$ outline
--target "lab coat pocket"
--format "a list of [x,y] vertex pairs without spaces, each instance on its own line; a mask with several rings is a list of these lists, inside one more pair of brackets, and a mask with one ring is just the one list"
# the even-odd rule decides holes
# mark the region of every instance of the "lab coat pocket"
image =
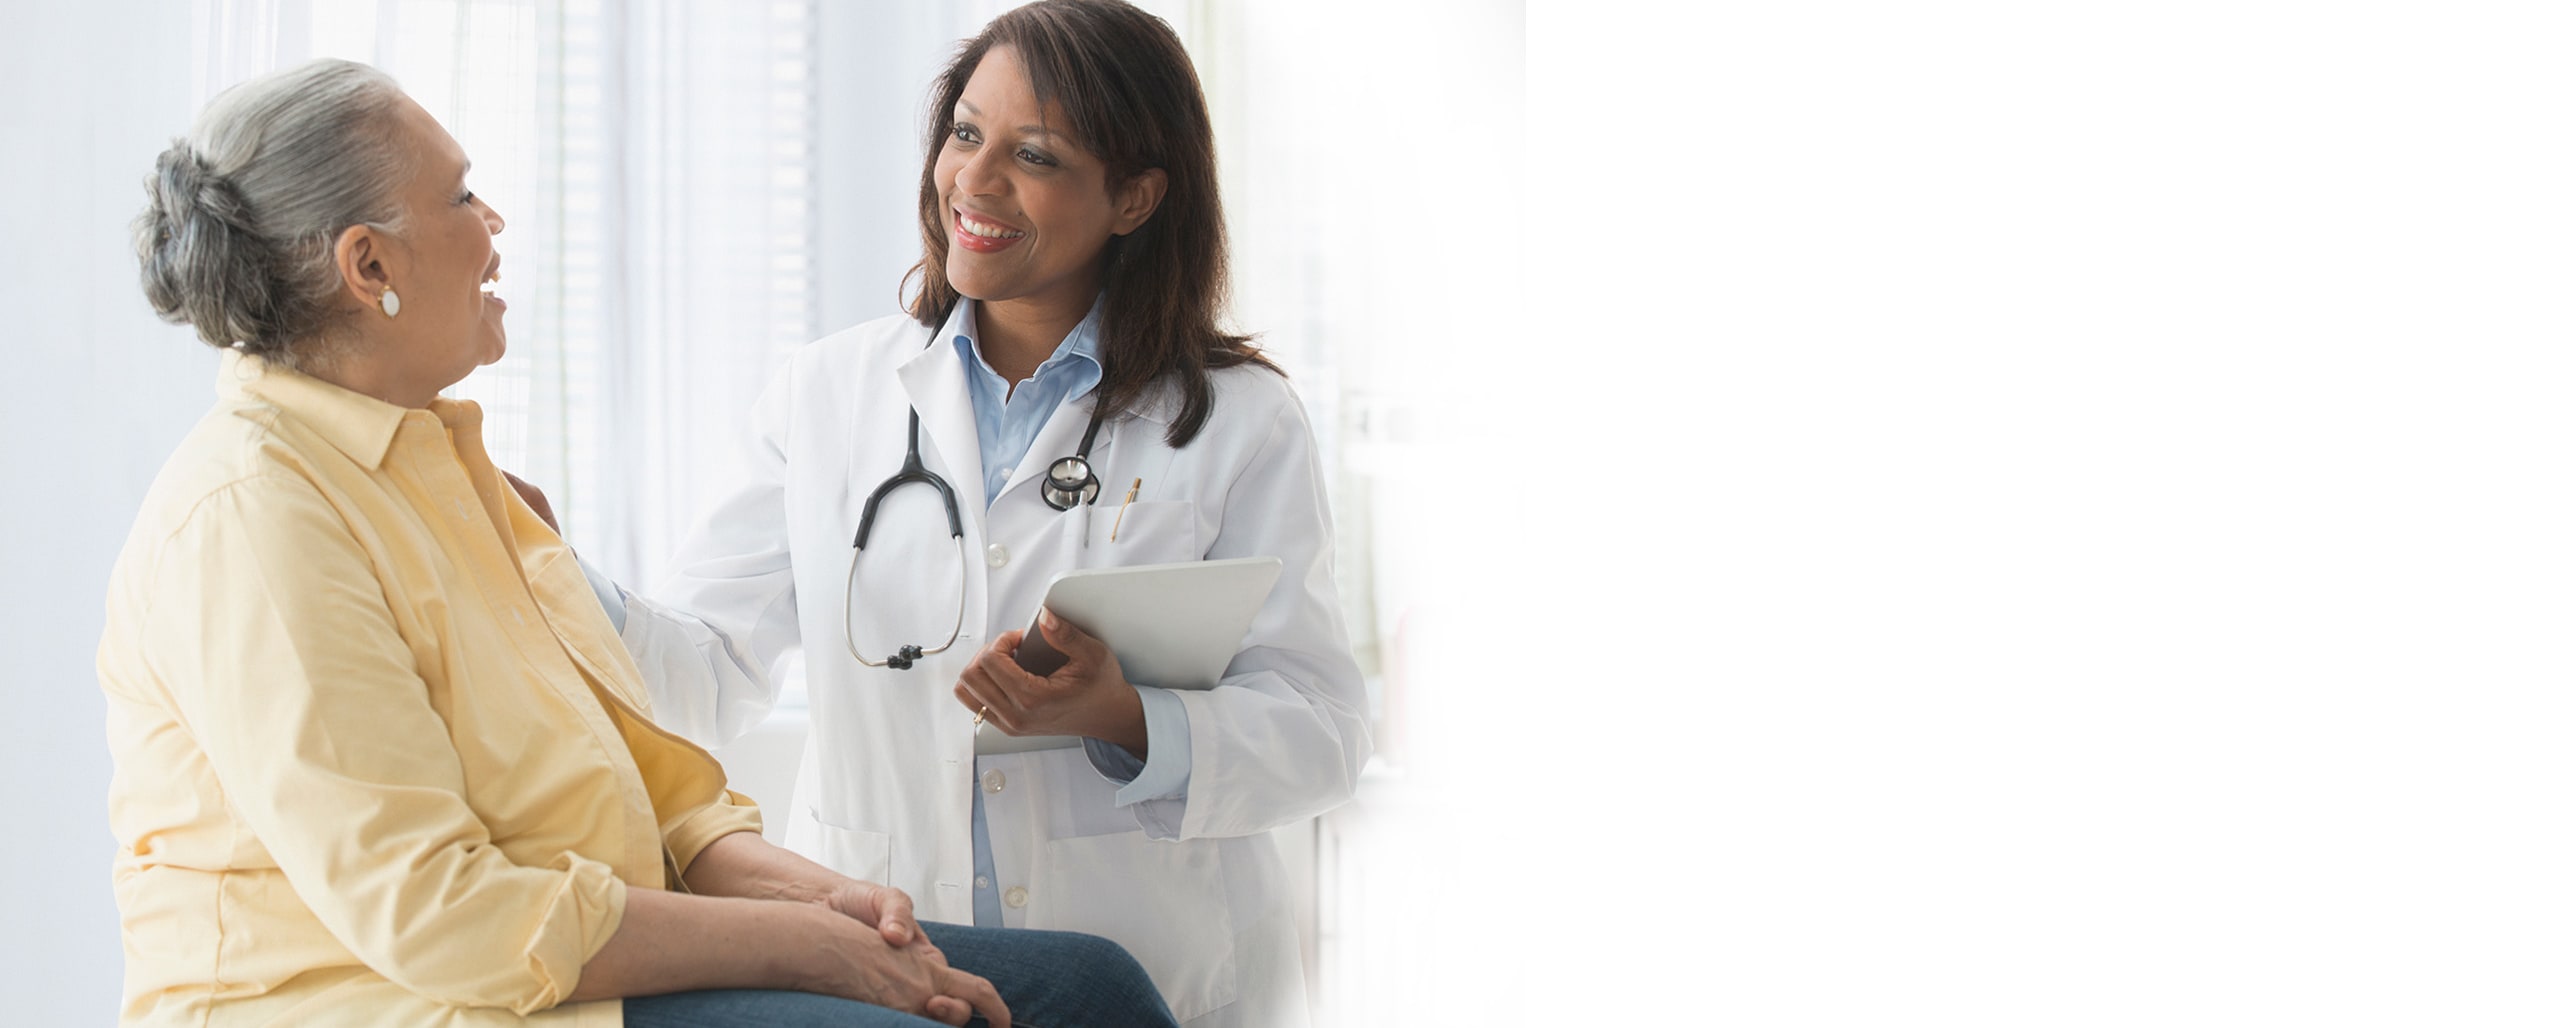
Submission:
[[1163,563],[1200,559],[1204,552],[1198,544],[1194,502],[1185,501],[1143,501],[1121,506],[1101,499],[1091,524],[1092,547],[1106,554],[1105,562],[1117,566]]
[[1214,840],[1184,843],[1155,842],[1135,832],[1053,840],[1046,845],[1046,867],[1039,879],[1045,891],[1028,909],[1027,927],[1091,933],[1116,941],[1134,955],[1182,1023],[1233,1002],[1237,994],[1233,925],[1219,847]]
[[891,879],[888,834],[841,827],[823,818],[817,810],[805,809],[816,830],[815,849],[810,855],[819,862],[837,872],[862,881],[888,884]]

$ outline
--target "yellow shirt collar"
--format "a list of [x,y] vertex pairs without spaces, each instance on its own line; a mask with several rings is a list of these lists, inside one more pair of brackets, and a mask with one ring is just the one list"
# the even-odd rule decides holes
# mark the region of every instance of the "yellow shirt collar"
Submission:
[[[266,402],[309,426],[325,440],[371,471],[380,468],[402,423],[415,411],[334,385],[237,350],[225,350],[218,376],[218,394],[226,399]],[[478,439],[482,416],[478,403],[441,397],[431,401],[427,409],[446,429]]]

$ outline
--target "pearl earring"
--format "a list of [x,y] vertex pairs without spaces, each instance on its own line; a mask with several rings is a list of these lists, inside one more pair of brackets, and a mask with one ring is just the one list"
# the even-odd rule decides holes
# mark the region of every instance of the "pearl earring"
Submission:
[[382,310],[387,317],[397,316],[401,304],[398,295],[392,290],[388,288],[379,296],[379,302]]

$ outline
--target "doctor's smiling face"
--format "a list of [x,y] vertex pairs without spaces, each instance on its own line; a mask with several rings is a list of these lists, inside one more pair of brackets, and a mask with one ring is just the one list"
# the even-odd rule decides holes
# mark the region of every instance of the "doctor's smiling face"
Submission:
[[1163,175],[1148,169],[1111,185],[1106,165],[1068,133],[1068,120],[1059,103],[1037,101],[1034,86],[1013,47],[992,47],[974,70],[951,114],[954,124],[942,142],[933,171],[950,248],[945,265],[948,282],[960,295],[987,303],[1023,301],[1050,308],[1086,308],[1101,284],[1104,252],[1110,238],[1131,232],[1148,220],[1160,196]]

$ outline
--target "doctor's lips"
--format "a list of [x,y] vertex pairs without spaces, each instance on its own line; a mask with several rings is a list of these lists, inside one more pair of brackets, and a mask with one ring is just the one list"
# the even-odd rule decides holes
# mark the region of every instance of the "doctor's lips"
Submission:
[[1026,236],[1026,232],[1002,223],[967,213],[960,208],[950,208],[954,218],[955,230],[953,234],[958,244],[969,250],[980,253],[994,253],[1014,245]]
[[487,301],[498,304],[505,309],[506,301],[495,294],[496,285],[500,281],[499,260],[495,257],[478,287],[480,292]]

